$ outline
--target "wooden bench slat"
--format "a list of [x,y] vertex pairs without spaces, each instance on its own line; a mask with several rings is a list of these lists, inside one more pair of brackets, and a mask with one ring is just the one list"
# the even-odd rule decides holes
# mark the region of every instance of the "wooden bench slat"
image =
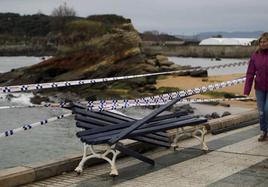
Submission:
[[98,119],[109,122],[120,123],[123,121],[106,115],[101,113],[91,112],[89,112],[83,109],[75,108],[73,110],[74,113],[79,113],[77,114],[83,115],[97,119]]
[[169,134],[168,136],[167,132],[163,131],[165,132],[157,132],[153,133],[156,134],[156,135],[164,137],[169,138]]
[[[106,126],[100,129],[93,129],[87,130],[80,132],[77,133],[77,135],[78,137],[83,136],[94,134],[103,133],[109,131],[111,131],[124,128],[131,126],[134,122],[124,122],[126,123],[118,124],[119,125]],[[170,123],[183,120],[191,119],[194,116],[190,116],[190,115],[188,116],[183,116],[179,118],[175,118],[167,120],[164,120],[163,123],[159,122],[155,122],[149,123],[149,125],[146,124],[146,126],[145,125],[140,128],[146,128],[144,127],[151,126],[161,125],[163,124]]]
[[[172,129],[187,126],[189,126],[206,122],[208,120],[204,118],[198,119],[200,118],[192,118],[194,119],[190,119],[176,122],[167,124],[166,125],[162,125],[151,127],[152,126],[145,128],[141,129],[137,129],[132,132],[125,138],[131,138],[137,136],[142,136],[142,135],[151,133],[159,131],[164,130]],[[114,135],[121,132],[120,128],[119,130],[112,131],[108,131],[106,135],[105,133],[104,136],[100,136],[97,138],[93,136],[95,135],[83,136],[80,138],[82,142],[85,142],[89,144],[94,144],[107,143],[107,139],[108,140]]]
[[120,119],[126,121],[133,121],[137,119],[127,116],[126,116],[112,112],[106,111],[102,111],[97,113],[101,113],[108,116]]
[[[96,115],[99,115],[99,119],[102,119],[104,115],[105,116],[110,117],[120,120],[125,121],[131,121],[138,120],[127,116],[125,116],[118,114],[110,112],[105,111],[99,112],[97,112],[87,111],[85,107],[85,109],[77,108],[79,109],[74,109],[74,112],[81,115],[88,116],[95,118],[97,117]],[[187,115],[187,112],[185,111],[181,111],[170,114],[162,115],[161,116],[157,116],[151,120],[150,121],[150,122],[157,121],[170,118],[179,117],[185,115]],[[93,112],[95,115],[92,114]]]
[[147,137],[152,139],[159,140],[167,142],[170,142],[170,138],[166,137],[159,136],[156,134],[151,134],[153,133],[149,134],[145,134],[144,137]]
[[142,125],[139,129],[144,128],[151,126],[163,125],[169,123],[173,123],[173,122],[185,120],[190,119],[194,117],[195,117],[197,116],[189,115],[187,116],[182,116],[177,118],[163,119],[159,121],[149,122]]
[[[80,114],[78,113],[76,118],[74,119],[78,120],[90,122],[91,118],[93,121],[95,120],[106,125],[111,125],[107,123],[112,123],[110,122],[104,121],[103,116],[103,115],[118,119],[124,121],[133,121],[137,119],[135,119],[130,117],[115,113],[106,111],[96,112],[88,111],[86,107],[82,108],[80,105],[78,109],[74,109],[74,112],[81,112]],[[187,115],[187,112],[183,111],[180,111],[175,113],[158,116],[149,121],[152,122],[167,119],[171,118],[178,117],[185,115]],[[96,114],[99,114],[100,114],[99,119],[96,119]],[[96,113],[95,114],[95,115],[92,116],[92,113]],[[83,113],[83,117],[82,115]],[[116,122],[118,122],[117,120]],[[88,115],[85,115],[86,114]]]
[[162,120],[171,118],[175,118],[187,115],[189,114],[185,111],[178,111],[180,112],[171,113],[173,114],[168,114],[157,116],[153,118],[150,120],[148,121],[151,122]]
[[154,132],[165,130],[173,129],[175,128],[179,128],[187,126],[192,126],[198,124],[204,123],[208,121],[207,120],[206,118],[192,118],[190,119],[184,120],[166,124],[165,125],[151,126],[146,127],[148,128],[136,129],[133,133],[132,132],[130,137],[133,136],[139,135],[145,133],[145,134],[149,132],[153,133]]
[[156,116],[161,113],[168,108],[176,103],[182,99],[178,96],[178,97],[172,100],[166,104],[161,106],[157,109],[155,110],[150,114],[143,118],[139,120],[135,121],[135,123],[131,125],[131,126],[126,129],[122,130],[119,134],[114,135],[108,142],[108,144],[112,145],[116,143],[118,141],[126,136],[136,129],[137,129],[145,123],[147,122]]
[[139,136],[132,139],[137,140],[141,142],[148,143],[159,146],[163,147],[168,148],[170,147],[170,143],[168,142],[163,141],[150,138],[143,136]]
[[86,117],[79,114],[75,115],[75,120],[84,122],[89,123],[94,125],[103,126],[113,125],[115,123],[105,121],[98,119],[90,117]]
[[82,113],[85,115],[89,114],[90,116],[90,113],[96,113],[102,115],[109,116],[111,117],[120,119],[124,121],[128,121],[135,120],[135,119],[128,116],[121,115],[113,112],[105,111],[89,111],[87,106],[76,103],[73,103],[72,106],[74,113],[84,112]]
[[81,121],[77,121],[76,124],[76,125],[78,128],[82,128],[86,130],[93,129],[93,128],[96,129],[101,128],[104,126],[95,125],[90,123],[86,123]]

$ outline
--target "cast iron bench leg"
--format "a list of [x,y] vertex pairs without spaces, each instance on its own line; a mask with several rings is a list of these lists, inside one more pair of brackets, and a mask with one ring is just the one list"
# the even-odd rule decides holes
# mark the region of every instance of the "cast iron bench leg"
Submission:
[[[176,131],[176,135],[174,139],[172,144],[171,145],[171,146],[174,150],[178,148],[179,148],[179,146],[178,142],[180,138],[181,137],[186,135],[185,130],[184,132],[184,127],[180,127],[182,128],[177,128]],[[178,130],[181,129],[181,132]]]
[[[192,137],[193,137],[200,141],[200,145],[202,150],[207,151],[208,151],[208,147],[205,140],[205,136],[207,132],[206,128],[203,124],[202,126],[195,126],[195,130],[194,131],[190,133]],[[172,146],[174,150],[179,147],[178,141],[180,138],[181,137],[190,132],[186,132],[182,126],[182,130],[180,133],[178,129],[177,128],[177,132],[172,144],[171,143],[171,148]],[[200,136],[197,135],[199,132]]]
[[[114,149],[114,146],[106,145],[106,149],[104,153],[97,153],[94,149],[94,145],[88,145],[85,143],[83,143],[83,155],[82,159],[77,167],[76,166],[75,172],[77,172],[77,174],[81,174],[83,171],[83,167],[87,160],[91,159],[92,158],[98,158],[106,160],[111,166],[111,170],[110,175],[115,176],[119,175],[118,174],[118,173],[115,162],[117,157],[120,152],[119,151]],[[107,156],[111,153],[112,155],[112,159],[111,159],[108,157]],[[88,148],[90,152],[88,156],[87,152],[87,150]]]
[[[208,147],[205,140],[205,136],[207,132],[206,128],[207,127],[203,126],[199,128],[196,128],[194,132],[192,132],[192,137],[193,137],[199,140],[200,142],[200,146],[202,150],[207,151],[208,151]],[[201,134],[200,137],[196,134],[199,133]]]

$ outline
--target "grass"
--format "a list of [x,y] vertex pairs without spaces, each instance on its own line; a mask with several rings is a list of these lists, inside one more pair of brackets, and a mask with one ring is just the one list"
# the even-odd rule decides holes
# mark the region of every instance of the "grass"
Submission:
[[234,98],[237,96],[235,94],[227,92],[218,92],[214,91],[212,92],[208,92],[201,94],[204,95],[210,95],[208,96],[219,98],[219,97],[228,98]]
[[157,89],[156,92],[160,94],[173,92],[180,91],[181,91],[181,89],[174,87],[161,87]]

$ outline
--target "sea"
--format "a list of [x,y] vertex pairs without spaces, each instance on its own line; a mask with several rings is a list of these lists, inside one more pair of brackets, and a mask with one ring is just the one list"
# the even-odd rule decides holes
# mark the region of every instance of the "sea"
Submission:
[[[250,60],[248,59],[239,59],[225,58],[221,58],[216,60],[215,58],[194,58],[186,57],[188,58],[180,57],[169,57],[169,61],[176,63],[174,64],[183,65],[190,65],[193,67],[203,67],[210,66],[227,64],[239,62],[244,62]],[[215,69],[210,69],[208,70],[208,74],[209,76],[218,75],[224,75],[231,74],[242,73],[242,74],[246,72],[247,66],[243,65],[245,66],[239,66],[223,68]]]
[[[82,155],[82,145],[75,134],[80,130],[75,127],[75,122],[72,116],[49,123],[45,125],[36,127],[30,130],[15,133],[13,136],[0,138],[0,170],[2,169],[20,166],[31,166],[39,163],[48,162],[52,162],[73,156]],[[61,108],[37,107],[28,107],[31,105],[30,98],[34,96],[30,93],[16,93],[11,96],[7,94],[0,94],[0,133],[26,125],[38,122],[56,116],[71,112]],[[0,73],[6,72],[16,68],[33,65],[43,60],[38,57],[22,57],[0,57]],[[244,61],[248,59],[221,59],[219,62],[212,59],[202,58],[189,58],[169,57],[169,60],[181,65],[201,66],[205,66],[229,63]],[[152,112],[152,109],[131,107],[131,108],[122,110],[121,112],[132,117],[140,118]],[[245,73],[246,67],[234,67],[227,69],[208,70],[209,75],[213,75],[233,73]],[[202,115],[204,112],[215,111],[215,107],[211,106],[197,104],[193,104],[193,107],[196,108],[195,112]],[[246,109],[236,107],[228,108],[231,113],[240,112]],[[220,113],[226,111],[226,107],[218,106],[216,110]],[[24,106],[20,108],[8,108],[8,106]]]

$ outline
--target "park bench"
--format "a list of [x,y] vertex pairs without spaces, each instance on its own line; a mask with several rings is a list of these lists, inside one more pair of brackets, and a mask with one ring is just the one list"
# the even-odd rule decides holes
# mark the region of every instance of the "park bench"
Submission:
[[[175,148],[179,145],[177,143],[183,131],[178,132],[172,142],[167,132],[167,130],[182,128],[190,126],[197,128],[192,132],[192,136],[196,138],[200,141],[202,150],[209,150],[205,142],[206,126],[207,119],[205,118],[192,115],[187,115],[187,112],[183,111],[176,112],[169,114],[158,115],[181,99],[179,97],[153,111],[152,113],[141,119],[137,119],[112,112],[106,111],[88,111],[86,106],[80,104],[74,103],[72,108],[75,115],[76,125],[78,128],[82,128],[82,131],[77,132],[77,137],[79,137],[84,146],[83,147],[83,157],[75,171],[79,174],[83,171],[83,167],[86,161],[92,158],[100,158],[106,160],[111,166],[111,170],[110,175],[118,175],[118,173],[115,162],[117,157],[120,152],[133,157],[149,164],[154,165],[154,160],[151,159],[125,146],[121,140],[130,139],[155,145],[162,147],[170,148],[171,147]],[[96,145],[103,145],[106,147],[102,153],[95,150]],[[112,157],[108,157],[111,153]]]

